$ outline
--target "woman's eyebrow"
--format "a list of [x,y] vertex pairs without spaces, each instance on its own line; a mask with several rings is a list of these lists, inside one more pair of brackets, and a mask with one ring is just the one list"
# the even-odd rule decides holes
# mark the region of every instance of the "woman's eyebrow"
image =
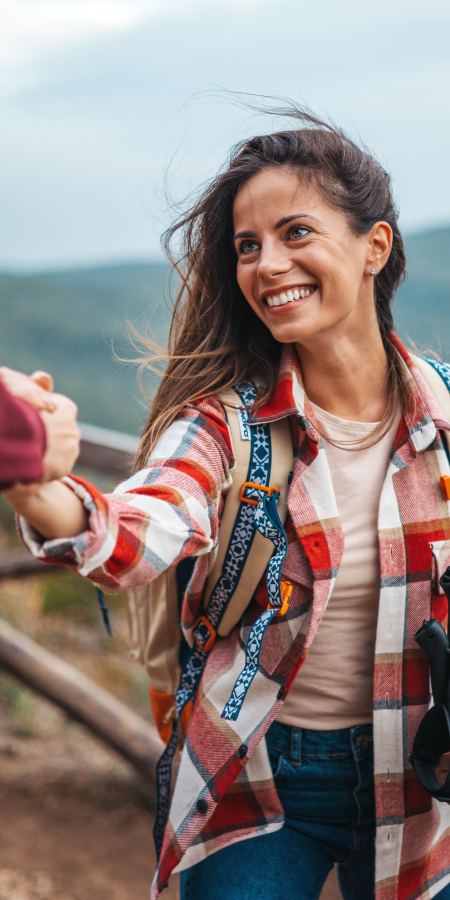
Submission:
[[234,238],[233,239],[235,240],[243,238],[253,238],[256,236],[254,232],[248,231],[242,231],[234,234]]
[[290,222],[298,218],[308,219],[311,221],[319,223],[320,220],[306,213],[299,213],[288,216],[284,217],[278,221],[275,225],[275,229],[279,229]]
[[[320,220],[308,214],[304,213],[299,213],[284,217],[277,222],[274,227],[277,230],[292,221],[299,218],[307,219],[313,222],[320,223]],[[256,236],[255,232],[249,231],[242,231],[234,234],[234,240],[240,239],[251,238],[255,238]]]

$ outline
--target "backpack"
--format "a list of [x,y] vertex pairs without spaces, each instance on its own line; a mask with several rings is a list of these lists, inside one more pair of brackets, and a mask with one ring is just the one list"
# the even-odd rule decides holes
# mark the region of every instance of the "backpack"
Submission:
[[[220,526],[218,547],[210,553],[209,573],[205,586],[202,603],[205,613],[209,602],[223,575],[226,566],[226,578],[233,582],[229,589],[229,599],[217,630],[219,637],[228,635],[241,618],[268,565],[274,551],[274,543],[254,528],[253,536],[245,533],[247,521],[260,499],[260,492],[250,486],[256,482],[264,485],[270,480],[269,491],[275,487],[278,492],[278,514],[283,522],[286,516],[289,475],[294,467],[291,433],[287,417],[267,425],[248,426],[245,405],[249,405],[256,395],[256,387],[251,382],[217,394],[224,406],[231,435],[235,460],[232,484],[226,495]],[[175,697],[180,681],[180,675],[191,650],[180,629],[181,604],[195,564],[195,559],[185,559],[178,566],[168,570],[147,585],[127,589],[124,593],[130,635],[131,655],[145,667],[150,680],[150,697],[155,723],[162,740],[166,745],[171,738],[176,717]],[[186,730],[192,707],[192,701],[188,701],[181,714],[180,741]],[[211,633],[208,652],[213,641]],[[200,626],[208,627],[204,620]]]

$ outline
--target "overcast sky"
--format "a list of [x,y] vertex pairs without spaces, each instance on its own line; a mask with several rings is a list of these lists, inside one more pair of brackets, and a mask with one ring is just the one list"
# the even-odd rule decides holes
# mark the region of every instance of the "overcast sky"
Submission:
[[364,140],[391,172],[405,230],[415,231],[450,221],[449,147],[450,131],[450,3],[446,0],[375,0],[370,4],[360,0],[111,0],[0,0],[0,89],[2,125],[0,156],[0,267],[39,268],[156,256],[160,233],[171,217],[164,199],[165,181],[177,201],[212,175],[223,162],[231,145],[244,137],[280,126],[268,117],[253,117],[221,90],[288,96],[302,101]]

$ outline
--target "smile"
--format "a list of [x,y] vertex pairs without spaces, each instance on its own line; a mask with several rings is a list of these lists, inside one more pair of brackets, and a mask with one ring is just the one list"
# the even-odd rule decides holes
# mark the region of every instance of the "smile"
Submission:
[[282,292],[276,295],[267,295],[263,297],[263,301],[270,307],[278,307],[310,296],[316,289],[317,285],[311,285],[306,287],[290,289]]

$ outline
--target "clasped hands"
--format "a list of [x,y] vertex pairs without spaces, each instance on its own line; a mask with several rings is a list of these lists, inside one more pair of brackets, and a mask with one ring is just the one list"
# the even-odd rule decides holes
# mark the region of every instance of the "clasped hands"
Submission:
[[0,367],[0,378],[10,393],[30,403],[39,413],[44,423],[46,434],[46,449],[43,461],[43,476],[40,482],[28,484],[16,483],[4,491],[4,496],[16,512],[30,523],[43,538],[48,539],[71,537],[81,533],[88,527],[88,515],[81,500],[60,480],[70,473],[79,454],[80,431],[76,423],[77,408],[74,402],[63,395],[53,392],[53,380],[47,373],[39,371],[28,376],[5,367]]
[[[76,404],[66,396],[53,392],[53,378],[45,371],[36,371],[30,376],[6,367],[0,367],[0,379],[11,394],[26,401],[36,409],[43,421],[46,433],[46,449],[43,460],[43,482],[58,480],[70,473],[79,454],[80,438],[80,431],[76,423],[78,409]],[[32,486],[22,485],[21,488],[32,490]]]

